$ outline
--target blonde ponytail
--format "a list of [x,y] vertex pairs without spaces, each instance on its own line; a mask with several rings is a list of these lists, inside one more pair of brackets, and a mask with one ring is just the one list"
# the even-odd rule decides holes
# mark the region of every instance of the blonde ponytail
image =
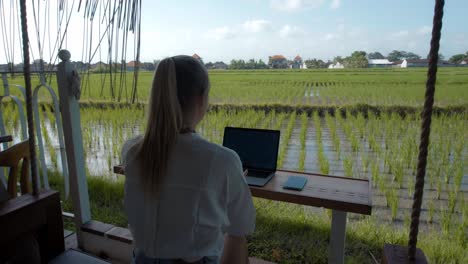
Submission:
[[178,99],[177,81],[175,61],[171,58],[167,58],[160,62],[154,76],[150,100],[148,107],[148,118],[147,125],[143,140],[140,145],[139,156],[143,170],[142,177],[142,183],[147,194],[155,194],[163,176],[167,173],[168,161],[172,149],[176,142],[179,131],[182,127],[183,118],[181,106]]

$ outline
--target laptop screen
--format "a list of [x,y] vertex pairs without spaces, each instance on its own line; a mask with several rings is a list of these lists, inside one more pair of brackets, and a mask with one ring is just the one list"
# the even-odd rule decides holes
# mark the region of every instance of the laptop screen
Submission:
[[280,135],[280,131],[273,130],[253,129],[240,128],[226,127],[224,132],[223,145],[224,146],[233,150],[238,154],[242,162],[244,168],[273,171],[276,171]]

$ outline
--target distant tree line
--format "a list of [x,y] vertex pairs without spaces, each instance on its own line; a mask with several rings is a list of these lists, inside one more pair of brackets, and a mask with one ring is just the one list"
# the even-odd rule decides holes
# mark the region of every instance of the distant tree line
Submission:
[[245,61],[241,59],[237,60],[234,59],[230,61],[229,69],[265,69],[269,68],[267,64],[262,60],[261,59],[259,60],[251,59],[247,61]]
[[326,62],[320,59],[319,59],[313,58],[315,59],[308,59],[304,61],[305,64],[308,69],[319,68],[327,68],[331,63],[330,61]]
[[464,54],[458,54],[454,55],[451,57],[450,57],[449,61],[453,63],[458,63],[456,64],[460,63],[465,60],[468,60],[468,51]]

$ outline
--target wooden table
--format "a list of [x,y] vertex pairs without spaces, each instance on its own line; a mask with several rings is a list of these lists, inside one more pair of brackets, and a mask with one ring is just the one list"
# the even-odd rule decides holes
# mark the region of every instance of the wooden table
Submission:
[[[344,256],[347,215],[348,212],[370,215],[372,210],[372,198],[371,185],[369,180],[357,179],[317,174],[302,173],[293,171],[278,170],[272,180],[263,187],[249,186],[253,196],[267,199],[311,206],[327,208],[332,210],[331,236],[330,239],[328,263],[344,263]],[[283,184],[287,179],[291,175],[306,177],[308,180],[305,188],[301,191],[286,190],[282,188]],[[124,170],[122,166],[114,166],[114,172],[118,174],[124,174]]]

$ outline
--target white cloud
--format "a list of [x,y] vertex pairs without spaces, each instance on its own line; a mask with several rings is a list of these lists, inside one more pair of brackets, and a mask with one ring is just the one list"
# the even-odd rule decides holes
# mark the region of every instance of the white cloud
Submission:
[[340,36],[339,35],[332,33],[328,33],[324,35],[323,38],[324,40],[329,41],[336,39]]
[[295,11],[307,8],[316,8],[320,6],[324,3],[325,0],[270,0],[270,4],[271,8],[272,8],[279,11]]
[[422,35],[426,35],[431,33],[432,32],[432,28],[429,26],[425,26],[421,27],[418,31],[417,34]]
[[398,38],[405,37],[409,35],[409,31],[407,30],[403,30],[396,32],[392,34],[391,35],[392,38]]
[[227,26],[222,26],[224,27],[218,27],[208,31],[208,37],[213,38],[217,40],[231,39],[235,37],[236,35],[236,31],[231,28]]
[[283,38],[297,37],[305,35],[305,31],[301,28],[297,26],[284,25],[279,31],[279,35]]
[[243,23],[243,27],[246,31],[250,32],[255,33],[261,32],[267,30],[271,28],[271,23],[270,21],[259,19],[261,20],[249,20]]
[[334,9],[338,9],[341,5],[341,0],[332,0],[331,4],[331,8]]

